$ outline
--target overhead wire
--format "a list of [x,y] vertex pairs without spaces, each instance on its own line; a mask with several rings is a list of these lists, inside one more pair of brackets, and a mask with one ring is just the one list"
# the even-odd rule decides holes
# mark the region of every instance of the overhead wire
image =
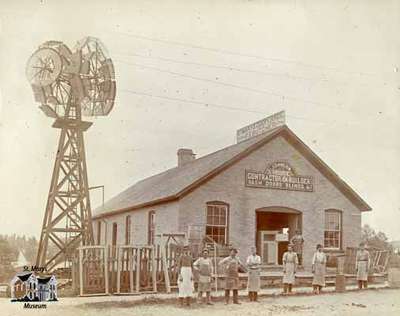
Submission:
[[[226,66],[211,64],[201,63],[197,62],[185,61],[175,59],[156,56],[139,54],[135,53],[127,53],[115,52],[112,54],[121,56],[136,57],[157,60],[166,62],[173,63],[203,67],[220,69],[239,72],[252,73],[265,76],[287,78],[291,80],[315,81],[320,82],[331,83],[343,85],[349,85],[349,82],[340,81],[329,79],[325,76],[321,77],[309,77],[294,75],[288,74],[290,73],[269,72],[251,69],[247,69],[242,67],[232,66]],[[359,84],[357,85],[368,86],[367,84]]]
[[[264,114],[265,116],[266,112],[265,111],[249,109],[245,109],[240,107],[228,106],[209,102],[205,102],[194,100],[165,96],[149,93],[137,91],[130,89],[122,88],[120,91],[137,95],[142,96],[148,96],[146,97],[165,99],[171,101],[175,101],[205,106],[206,107],[211,107],[243,112],[251,113]],[[314,120],[302,117],[295,116],[286,114],[286,116],[296,119],[301,120],[311,121],[323,124],[332,124],[333,122],[317,120]]]
[[342,73],[347,75],[370,76],[379,76],[375,73],[370,73],[358,71],[350,71],[342,70],[338,68],[329,66],[317,65],[294,60],[272,57],[267,57],[259,55],[241,53],[228,50],[209,47],[187,43],[151,37],[147,36],[124,32],[115,32],[115,33],[130,37],[148,41],[158,42],[166,44],[208,51],[224,54],[237,56],[250,58],[259,59],[282,63],[298,65],[298,66],[316,69],[325,69],[326,71],[330,71],[338,73]]
[[132,66],[155,71],[169,74],[194,80],[206,82],[218,85],[225,86],[242,90],[249,91],[262,94],[271,95],[275,97],[282,98],[295,101],[302,103],[306,103],[313,104],[319,106],[328,108],[332,108],[341,110],[345,110],[344,108],[336,106],[327,105],[323,103],[317,102],[312,100],[308,100],[297,97],[285,95],[277,92],[260,89],[249,87],[222,81],[218,81],[186,74],[160,68],[151,66],[144,65],[136,63],[128,62],[118,59],[114,61],[117,62]]

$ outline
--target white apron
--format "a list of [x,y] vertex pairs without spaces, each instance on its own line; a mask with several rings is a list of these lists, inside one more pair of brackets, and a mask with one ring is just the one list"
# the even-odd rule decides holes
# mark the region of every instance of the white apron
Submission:
[[297,255],[295,252],[289,253],[290,252],[285,252],[283,256],[283,264],[285,271],[284,275],[283,276],[283,283],[286,284],[294,284],[295,282],[295,267],[298,263],[298,260]]
[[193,277],[192,272],[192,268],[190,267],[181,267],[180,276],[181,274],[182,280],[181,282],[178,277],[178,283],[179,297],[191,297],[193,294],[194,288],[192,279]]
[[369,252],[366,250],[362,251],[358,251],[356,257],[357,263],[357,280],[360,281],[368,281],[368,266],[370,258]]
[[312,285],[325,286],[326,263],[326,255],[322,252],[316,252],[313,257],[312,263],[314,266],[314,271]]

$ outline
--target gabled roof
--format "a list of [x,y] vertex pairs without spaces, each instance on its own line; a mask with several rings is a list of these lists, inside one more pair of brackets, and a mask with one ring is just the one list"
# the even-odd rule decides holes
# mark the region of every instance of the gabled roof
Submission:
[[173,168],[161,173],[140,181],[109,200],[103,206],[96,209],[94,213],[94,218],[104,217],[148,206],[154,205],[179,199],[213,177],[278,136],[282,136],[293,146],[330,181],[352,202],[362,211],[368,211],[372,208],[349,186],[331,169],[306,145],[285,125],[273,129],[265,133],[194,160],[182,166]]
[[49,277],[38,277],[37,279],[39,284],[46,284],[51,280],[52,276],[47,276]]
[[33,273],[24,273],[26,274],[17,275],[17,279],[18,278],[23,282],[27,281],[30,277],[32,274]]

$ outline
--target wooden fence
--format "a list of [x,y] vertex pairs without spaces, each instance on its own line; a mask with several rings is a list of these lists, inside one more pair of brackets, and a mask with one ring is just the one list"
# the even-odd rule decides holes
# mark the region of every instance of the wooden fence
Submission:
[[[377,249],[368,249],[370,256],[370,262],[369,271],[372,273],[376,272],[381,273],[387,271],[387,267],[390,255],[389,251]],[[356,256],[358,248],[352,247],[347,247],[345,253],[344,273],[348,274],[356,274]]]
[[178,259],[182,252],[183,244],[178,242],[173,238],[164,238],[158,245],[129,245],[107,246],[103,245],[79,247],[72,265],[72,269],[71,273],[75,290],[79,290],[80,296],[91,295],[126,294],[135,294],[147,292],[157,292],[160,288],[170,294],[172,288],[177,287],[178,275]]

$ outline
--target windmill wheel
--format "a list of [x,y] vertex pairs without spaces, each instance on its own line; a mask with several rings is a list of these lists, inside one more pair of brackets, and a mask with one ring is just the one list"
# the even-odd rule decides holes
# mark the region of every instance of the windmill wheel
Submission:
[[116,93],[116,89],[114,67],[111,59],[109,58],[108,53],[101,41],[93,37],[87,37],[77,43],[76,51],[80,53],[82,59],[81,76],[83,84],[84,96],[81,102],[82,114],[86,116],[103,116],[108,114],[113,107]]
[[73,64],[73,55],[67,46],[61,42],[49,41],[40,46],[29,59],[26,68],[26,74],[31,84],[34,93],[35,101],[41,103],[40,107],[48,116],[55,117],[64,116],[66,112],[66,107],[71,97],[71,76],[70,69]]

